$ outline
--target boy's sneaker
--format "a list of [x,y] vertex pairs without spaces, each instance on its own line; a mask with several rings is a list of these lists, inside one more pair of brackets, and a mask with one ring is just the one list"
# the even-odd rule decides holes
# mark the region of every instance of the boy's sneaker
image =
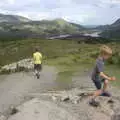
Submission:
[[109,92],[105,91],[100,95],[106,97],[111,97],[111,94]]
[[40,77],[40,75],[39,74],[36,75],[37,77],[38,80]]
[[89,105],[94,106],[92,107],[96,107],[100,106],[100,103],[92,99],[89,103]]

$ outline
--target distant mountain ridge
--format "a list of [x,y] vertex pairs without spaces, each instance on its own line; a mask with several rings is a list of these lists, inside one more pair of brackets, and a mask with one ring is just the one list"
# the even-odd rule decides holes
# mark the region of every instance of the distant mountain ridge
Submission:
[[119,19],[113,23],[112,26],[116,27],[115,26],[117,27],[120,26],[120,19]]
[[120,19],[118,19],[118,20],[114,22],[114,23],[110,25],[98,26],[97,29],[102,30],[102,34],[101,32],[100,36],[108,38],[120,38]]
[[17,22],[27,22],[32,20],[29,19],[21,16],[15,15],[10,15],[0,14],[0,22],[8,22],[12,23]]
[[94,28],[95,26],[84,26],[74,23],[73,23],[66,21],[65,20],[60,18],[52,20],[45,20],[37,21],[33,21],[27,18],[21,16],[15,15],[10,15],[0,14],[0,39],[5,39],[3,38],[9,37],[10,39],[11,35],[13,38],[15,35],[16,39],[19,35],[19,38],[26,38],[34,36],[34,37],[45,36],[61,35],[70,34],[80,34],[84,32],[87,32],[87,29],[90,33],[91,32],[95,29],[102,31],[100,35],[101,37],[110,38],[120,38],[120,19],[119,19],[112,24],[110,25],[97,26],[98,27]]
[[16,37],[18,36],[23,38],[30,37],[35,36],[33,37],[46,36],[56,35],[71,34],[77,34],[82,33],[80,32],[86,29],[82,26],[78,24],[68,22],[63,19],[58,18],[60,19],[49,20],[33,21],[23,17],[14,15],[6,15],[0,14],[0,40],[2,35],[2,39],[7,37],[10,36],[9,39],[12,35],[13,38],[14,36]]

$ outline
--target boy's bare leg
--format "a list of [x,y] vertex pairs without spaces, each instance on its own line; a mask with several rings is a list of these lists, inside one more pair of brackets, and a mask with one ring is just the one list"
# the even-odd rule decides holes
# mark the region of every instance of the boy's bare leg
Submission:
[[34,72],[36,76],[37,74],[37,70],[35,68]]
[[92,99],[94,99],[98,96],[100,96],[103,92],[103,90],[101,89],[96,91],[95,91],[92,97]]
[[107,90],[109,81],[107,80],[104,81],[103,92],[104,96],[111,97],[113,97],[111,95]]
[[106,91],[108,86],[108,80],[105,80],[104,82],[103,91]]
[[102,94],[104,92],[102,91],[104,90],[100,89],[96,91],[95,91],[89,103],[91,105],[95,107],[98,107],[100,105],[99,102],[95,101],[96,97]]

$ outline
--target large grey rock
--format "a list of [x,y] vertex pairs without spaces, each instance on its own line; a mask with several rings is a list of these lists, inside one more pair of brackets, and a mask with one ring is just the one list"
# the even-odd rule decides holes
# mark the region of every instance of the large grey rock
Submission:
[[27,120],[25,119],[34,120],[38,119],[49,120],[96,120],[100,119],[109,120],[119,120],[119,114],[120,110],[118,109],[120,105],[120,100],[114,97],[112,98],[114,102],[108,102],[111,98],[99,96],[96,100],[100,102],[100,106],[96,108],[96,107],[91,106],[88,104],[90,99],[89,92],[90,94],[91,90],[75,89],[71,89],[73,90],[65,91],[53,91],[45,93],[39,93],[34,95],[38,97],[18,107],[17,108],[17,109],[19,112],[10,117],[8,120]]
[[[78,89],[73,89],[73,90],[61,92],[58,92],[56,98],[57,100],[57,97],[61,98],[62,102],[63,102],[67,103],[66,102],[74,104],[76,104],[80,105],[81,110],[83,108],[89,111],[90,113],[89,109],[93,106],[91,106],[88,104],[90,99],[91,91],[87,90],[86,91],[84,90],[85,91]],[[98,115],[98,112],[100,116],[100,113],[108,116],[113,116],[115,114],[115,110],[120,111],[120,110],[116,110],[118,109],[120,105],[120,101],[117,99],[113,97],[113,98],[99,96],[96,100],[99,102],[100,102],[100,106],[97,108],[97,112],[95,107],[94,110],[92,111],[95,111]],[[119,113],[118,115],[115,116],[119,117]],[[54,95],[53,92],[52,95]],[[86,105],[86,109],[85,107]],[[50,93],[49,94],[50,96]],[[55,94],[56,96],[56,93]]]
[[15,115],[10,117],[8,120],[76,120],[74,116],[74,115],[62,108],[57,106],[57,105],[51,102],[39,100],[39,99],[36,98],[32,100],[28,102],[27,102],[20,106],[18,108],[20,112],[16,114]]

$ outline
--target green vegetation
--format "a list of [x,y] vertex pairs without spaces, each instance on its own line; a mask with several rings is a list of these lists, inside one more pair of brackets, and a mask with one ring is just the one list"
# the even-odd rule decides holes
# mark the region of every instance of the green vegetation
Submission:
[[[115,39],[110,40],[105,38],[104,39],[100,37],[98,38],[94,38],[90,37],[86,38],[79,38],[79,37],[74,40],[73,40],[72,36],[70,40],[49,40],[43,39],[40,37],[47,37],[52,35],[71,34],[79,34],[83,32],[91,33],[94,32],[94,29],[88,29],[83,27],[83,26],[73,23],[68,22],[62,19],[58,19],[49,21],[49,20],[36,21],[32,21],[26,18],[20,16],[10,15],[6,15],[0,14],[0,67],[7,64],[21,60],[25,58],[33,57],[32,56],[32,54],[36,46],[40,47],[40,51],[43,53],[44,57],[44,64],[56,66],[59,70],[57,81],[58,82],[62,84],[63,86],[62,81],[67,84],[71,81],[72,76],[77,73],[85,74],[85,71],[90,71],[90,70],[94,63],[99,53],[99,47],[100,47],[102,43],[106,44],[112,47],[114,51],[113,57],[107,62],[107,66],[106,72],[111,73],[109,74],[117,76],[118,81],[114,82],[115,85],[120,85],[120,80],[119,82],[120,76],[120,50],[119,45],[120,47],[119,39],[118,42],[111,42]],[[120,38],[120,19],[113,24],[111,25],[100,26],[95,29],[96,30],[97,29],[103,31],[100,36],[111,38]],[[40,38],[42,39],[25,39],[27,38]]]
[[114,23],[110,25],[106,25],[90,28],[89,27],[87,28],[78,24],[68,22],[63,19],[47,20],[37,21],[33,21],[27,18],[21,16],[13,15],[8,15],[0,14],[0,40],[10,40],[8,39],[14,40],[19,39],[34,38],[38,38],[45,37],[43,38],[53,35],[70,34],[90,33],[92,32],[92,33],[97,30],[103,32],[99,35],[104,38],[108,38],[119,39],[120,37],[120,19],[119,19]]
[[[78,42],[77,41],[69,40],[37,40],[30,39],[32,40],[24,40],[14,41],[4,42],[0,42],[0,64],[1,66],[12,62],[20,60],[27,57],[32,57],[32,54],[36,46],[40,47],[41,52],[44,54],[44,58],[46,62],[46,63],[58,65],[64,65],[68,66],[72,64],[89,64],[93,63],[93,62],[98,55],[99,50],[99,46],[100,48],[101,44],[83,44],[85,43],[78,44]],[[114,51],[114,55],[113,55],[112,59],[109,60],[109,64],[117,64],[117,66],[120,62],[120,54],[119,43],[109,43],[108,45],[112,47]]]
[[72,23],[70,23],[62,19],[56,19],[54,20],[49,20],[51,21],[47,20],[37,21],[19,22],[0,22],[0,40],[3,39],[1,40],[5,39],[3,40],[9,40],[9,38],[13,39],[17,39],[20,38],[18,39],[31,38],[39,38],[44,36],[45,37],[53,35],[70,34],[77,34],[86,29],[80,25]]
[[111,66],[107,66],[106,68],[106,72],[108,75],[115,76],[117,80],[113,82],[110,82],[114,85],[120,87],[120,67],[113,65]]
[[48,38],[46,37],[54,35],[69,34],[78,34],[82,31],[87,30],[84,27],[78,24],[68,22],[63,19],[48,20],[34,21],[31,20],[27,18],[21,16],[13,15],[8,15],[0,14],[0,41],[18,40],[20,40],[28,38]]
[[[99,46],[100,48],[101,44],[92,44],[78,43],[78,41],[70,40],[44,40],[33,39],[29,40],[23,40],[4,42],[0,42],[0,66],[14,62],[22,59],[31,57],[35,47],[38,46],[40,49],[44,56],[44,60],[43,64],[51,65],[56,66],[59,70],[57,81],[59,82],[63,82],[60,80],[66,81],[67,84],[69,79],[70,81],[73,75],[74,76],[75,73],[84,74],[86,70],[87,71],[91,71],[90,70],[94,64],[96,58],[97,58],[99,51]],[[119,69],[120,63],[120,51],[119,47],[120,43],[114,43],[116,42],[106,44],[113,48],[114,52],[114,54],[112,58],[108,61],[107,65],[108,67],[106,71],[110,73],[112,75],[116,75],[119,80],[120,78],[119,74],[120,72],[120,67]],[[115,84],[119,83],[119,81],[115,83]]]

